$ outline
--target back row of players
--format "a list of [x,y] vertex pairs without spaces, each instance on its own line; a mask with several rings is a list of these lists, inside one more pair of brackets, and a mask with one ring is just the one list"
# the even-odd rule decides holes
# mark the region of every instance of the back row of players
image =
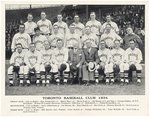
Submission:
[[[137,71],[137,83],[140,84],[141,82],[141,73],[142,67],[140,64],[142,57],[141,51],[137,47],[136,40],[132,39],[127,42],[125,50],[121,48],[123,40],[118,34],[119,31],[116,23],[112,22],[110,15],[107,15],[107,22],[102,25],[95,18],[96,16],[94,12],[91,12],[90,16],[91,20],[87,22],[85,28],[82,23],[79,22],[79,17],[77,14],[75,17],[75,22],[68,27],[66,23],[62,21],[62,15],[57,15],[58,21],[52,25],[50,21],[46,17],[45,12],[41,12],[41,20],[37,22],[37,25],[32,21],[33,17],[31,14],[28,14],[28,21],[24,24],[19,25],[19,33],[15,34],[13,38],[11,47],[13,54],[10,60],[11,65],[8,69],[8,75],[10,80],[10,85],[13,85],[13,74],[15,71],[18,75],[20,80],[20,84],[23,85],[25,84],[30,85],[31,81],[30,76],[32,74],[36,75],[36,83],[38,86],[42,83],[44,85],[49,85],[53,77],[54,81],[59,85],[62,81],[65,84],[69,82],[72,83],[74,78],[77,78],[79,82],[84,81],[87,86],[90,81],[94,81],[98,85],[100,77],[105,76],[105,80],[106,84],[113,83],[115,82],[114,73],[119,73],[121,85],[128,84],[132,75],[132,70]],[[132,28],[128,28],[127,31],[132,32]]]

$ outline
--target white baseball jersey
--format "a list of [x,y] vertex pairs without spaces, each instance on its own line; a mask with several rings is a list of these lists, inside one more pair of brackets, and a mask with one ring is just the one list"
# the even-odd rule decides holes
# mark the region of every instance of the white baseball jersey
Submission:
[[58,25],[58,29],[59,27],[58,32],[61,33],[63,35],[65,35],[68,31],[68,27],[66,23],[62,21],[63,22],[57,22],[52,25]]
[[51,33],[52,29],[52,24],[50,20],[46,19],[47,20],[39,20],[37,23],[38,26],[43,34],[47,34]]
[[134,63],[140,63],[142,60],[142,54],[140,49],[136,48],[133,50],[130,48],[128,48],[125,52],[125,61],[129,63],[131,62]]
[[117,32],[119,32],[119,29],[116,23],[111,21],[112,22],[105,22],[102,26],[100,31],[102,34],[105,33],[105,29],[107,24],[110,24],[111,26],[111,30],[116,33]]
[[104,50],[100,49],[98,51],[98,55],[101,62],[108,63],[110,61],[111,55],[111,51],[109,49],[105,48]]
[[75,43],[76,44],[77,44],[80,49],[81,47],[81,43],[80,36],[78,34],[74,33],[67,33],[65,43],[65,47],[73,47]]
[[107,34],[107,33],[102,34],[101,38],[100,39],[100,40],[104,40],[108,48],[109,47],[114,47],[114,40],[117,40],[115,39],[120,40],[121,44],[123,42],[122,38],[117,34],[116,33],[111,31],[111,32]]
[[61,48],[63,49],[58,50],[60,49],[56,48],[54,49],[52,57],[54,58],[52,58],[55,64],[57,64],[66,63],[68,60],[68,49],[64,47]]
[[100,34],[101,24],[99,21],[95,20],[93,21],[88,21],[86,24],[87,27],[88,25],[91,29],[91,32],[95,34],[99,34],[98,35]]
[[75,33],[79,35],[81,37],[82,36],[84,31],[84,27],[85,27],[81,22],[77,23],[74,22],[73,24],[75,25]]
[[30,35],[34,35],[35,33],[34,28],[38,27],[36,26],[38,25],[34,22],[33,21],[29,22],[28,21],[24,23],[25,27],[25,32]]
[[37,36],[36,35],[33,39],[34,44],[35,42],[36,50],[40,51],[44,49],[44,44],[43,46],[44,41],[48,41],[49,40],[45,37],[47,36],[41,35]]
[[26,49],[30,48],[29,47],[30,42],[31,44],[31,36],[30,38],[29,34],[25,33],[20,34],[22,33],[16,33],[13,38],[12,41],[11,49],[14,50],[16,49],[16,45],[17,43],[21,43],[23,48]]
[[63,40],[64,43],[64,37],[61,33],[55,34],[55,33],[51,35],[48,40],[49,40],[50,44],[52,47],[56,47],[57,40],[59,39]]
[[36,64],[40,65],[41,63],[41,53],[40,52],[35,50],[34,53],[29,50],[26,54],[24,60],[25,58],[25,61],[26,65],[30,68],[35,66]]
[[122,62],[124,62],[124,58],[125,52],[122,48],[117,49],[113,48],[115,49],[111,50],[112,60],[112,62],[118,64]]
[[46,50],[45,49],[41,51],[42,59],[42,64],[47,63],[51,63],[52,59],[52,50],[50,50],[50,49]]
[[92,47],[96,47],[97,49],[99,41],[97,36],[95,34],[91,33],[90,35],[86,35],[88,34],[83,35],[83,36],[81,40],[81,42],[83,46],[83,48],[86,48],[86,43],[87,41],[91,41],[92,45]]
[[21,53],[18,53],[17,51],[13,53],[10,59],[10,64],[14,64],[21,65],[23,62],[24,64],[24,57],[26,53],[23,49]]

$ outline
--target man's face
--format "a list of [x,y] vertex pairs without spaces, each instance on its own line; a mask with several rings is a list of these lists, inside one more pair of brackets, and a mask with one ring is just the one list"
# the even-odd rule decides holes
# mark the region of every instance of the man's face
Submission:
[[24,25],[20,25],[19,28],[19,32],[22,33],[24,32],[25,28],[25,26]]
[[58,32],[58,26],[54,26],[53,29],[55,34],[56,33]]
[[21,45],[17,45],[16,49],[17,47],[17,52],[20,53],[22,52],[22,46]]
[[135,42],[134,41],[130,41],[130,48],[133,49],[135,48]]
[[115,41],[114,44],[116,49],[120,48],[120,42],[119,41]]
[[110,32],[111,28],[111,26],[110,25],[106,25],[106,32]]
[[74,33],[75,31],[75,26],[70,26],[69,29],[71,33]]
[[57,18],[58,21],[62,21],[62,15],[58,15]]
[[40,35],[41,31],[40,30],[36,30],[35,34],[38,36]]
[[45,50],[48,50],[50,48],[49,43],[50,42],[46,41],[44,43]]
[[61,41],[57,41],[57,46],[58,48],[62,48],[63,46],[63,42]]
[[85,31],[85,32],[88,36],[91,32],[91,29],[90,28],[86,28]]
[[75,16],[74,19],[74,20],[77,24],[79,21],[79,16]]
[[35,45],[34,44],[30,44],[30,51],[33,52],[35,51]]
[[106,18],[107,22],[110,22],[111,20],[111,16],[109,14]]
[[91,13],[90,16],[91,20],[95,20],[96,16],[95,13]]
[[100,42],[100,47],[101,49],[105,49],[105,42]]
[[44,20],[46,19],[46,14],[45,13],[41,13],[41,19]]
[[33,20],[33,16],[32,15],[28,15],[27,20],[28,18],[29,23],[30,22]]
[[127,33],[127,34],[131,34],[132,32],[130,28],[128,28],[126,29]]
[[87,49],[88,48],[92,47],[91,46],[91,42],[90,41],[86,42]]

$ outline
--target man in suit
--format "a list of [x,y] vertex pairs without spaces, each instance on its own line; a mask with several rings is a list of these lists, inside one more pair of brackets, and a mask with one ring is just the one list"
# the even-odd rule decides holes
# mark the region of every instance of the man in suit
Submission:
[[68,62],[70,66],[70,73],[71,83],[70,81],[71,84],[78,80],[78,83],[81,84],[82,76],[82,71],[83,57],[83,52],[81,48],[80,50],[78,44],[74,44],[73,47],[73,49],[69,51],[69,58]]
[[88,86],[90,81],[94,81],[95,80],[94,77],[94,71],[95,70],[91,71],[87,68],[89,67],[89,63],[91,63],[91,62],[96,65],[98,62],[98,52],[96,48],[92,47],[92,45],[91,41],[87,41],[86,43],[87,49],[86,47],[83,51],[83,81],[87,82],[84,84]]

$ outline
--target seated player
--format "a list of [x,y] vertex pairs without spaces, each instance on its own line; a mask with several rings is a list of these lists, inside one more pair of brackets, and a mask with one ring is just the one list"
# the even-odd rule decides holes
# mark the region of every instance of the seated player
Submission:
[[57,72],[58,69],[56,64],[55,66],[52,61],[52,53],[53,53],[51,49],[50,50],[49,42],[47,41],[45,41],[44,44],[45,49],[41,51],[42,58],[42,62],[40,66],[40,71],[42,83],[43,86],[47,85],[46,86],[50,85],[50,81],[52,80],[52,73],[55,72],[53,73]]
[[[92,45],[91,41],[86,41],[86,45],[87,49],[86,47],[83,51],[83,81],[84,81],[87,83],[84,85],[88,86],[90,83],[90,81],[94,81],[94,66],[96,66],[96,63],[98,59],[98,53],[96,48],[92,47]],[[92,65],[93,66],[93,70],[89,70],[90,65]]]
[[[63,46],[63,41],[60,39],[58,39],[57,42],[57,46],[54,50],[53,56],[52,57],[54,64],[56,64],[58,68],[58,72],[54,74],[56,75],[54,76],[56,76],[58,77],[55,77],[57,85],[61,85],[60,84],[61,79],[63,79],[63,83],[66,84],[67,84],[67,83],[69,76],[70,69],[69,68],[69,64],[67,63],[68,61],[68,49],[64,47]],[[57,76],[58,74],[59,76]]]
[[16,50],[12,55],[10,59],[10,68],[9,66],[8,71],[9,85],[12,86],[14,85],[13,75],[14,77],[13,73],[14,74],[15,72],[17,77],[19,74],[20,81],[20,85],[23,85],[23,81],[24,75],[23,76],[24,72],[24,57],[26,53],[24,50],[23,52],[22,45],[23,44],[19,43],[17,44],[16,45]]
[[47,39],[45,35],[42,35],[39,27],[38,27],[33,30],[35,30],[35,34],[33,38],[33,43],[35,43],[36,49],[38,51],[40,51],[44,49],[43,43],[45,42],[43,41],[47,41]]
[[[111,52],[112,57],[111,60],[112,64],[113,62],[113,67],[114,77],[118,74],[119,74],[121,83],[122,86],[124,82],[124,58],[125,52],[120,46],[121,42],[120,44],[120,40],[115,40],[114,43],[115,48],[114,46],[114,48]],[[111,80],[111,84],[113,84],[115,80],[113,77]]]
[[136,71],[137,75],[137,84],[140,85],[141,83],[141,75],[142,67],[140,63],[141,63],[142,59],[142,55],[141,50],[140,51],[137,47],[136,49],[136,44],[134,39],[130,40],[130,46],[125,52],[125,59],[124,63],[125,61],[124,72],[125,80],[125,84],[128,84],[131,77],[132,80],[132,71]]
[[80,49],[79,48],[78,44],[74,44],[73,47],[73,49],[69,51],[69,58],[68,62],[70,66],[70,73],[71,83],[72,85],[73,81],[78,80],[79,84],[81,84],[82,76],[81,72],[82,70],[82,66],[83,60],[82,62],[83,58],[82,60],[83,56],[83,51]]
[[41,57],[41,53],[35,49],[35,44],[33,43],[31,43],[29,47],[29,50],[26,54],[25,58],[25,62],[26,66],[24,68],[25,79],[28,86],[30,85],[31,81],[31,76],[34,75],[36,76],[36,82],[37,86],[40,86],[40,71]]
[[73,24],[72,23],[69,27],[69,31],[66,36],[66,37],[65,41],[66,39],[65,43],[65,47],[69,49],[69,50],[73,49],[73,45],[76,44],[78,44],[78,47],[81,48],[81,44],[80,37],[79,35],[75,33],[75,25]]
[[[95,79],[96,85],[99,84],[99,81],[104,79],[105,75],[107,74],[108,75],[109,74],[109,70],[106,69],[109,69],[105,67],[109,65],[107,65],[110,61],[110,59],[111,55],[110,50],[105,47],[106,45],[104,40],[103,40],[101,41],[100,42],[100,47],[98,51],[98,58],[99,56],[98,64],[95,71]],[[110,82],[108,80],[110,79],[106,79],[106,82]]]

